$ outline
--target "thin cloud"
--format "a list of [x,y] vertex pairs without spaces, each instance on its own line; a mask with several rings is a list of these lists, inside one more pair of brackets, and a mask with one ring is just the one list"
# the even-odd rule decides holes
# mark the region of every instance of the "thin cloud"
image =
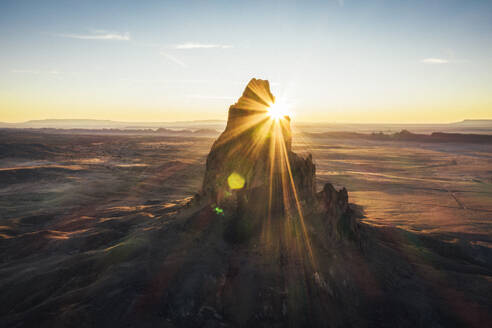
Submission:
[[446,59],[440,58],[426,58],[420,61],[423,63],[428,64],[445,64],[450,63],[450,61]]
[[187,68],[187,66],[184,62],[177,58],[176,57],[164,52],[161,52],[159,53],[170,61],[184,68]]
[[63,34],[58,34],[55,36],[66,38],[86,40],[111,40],[126,41],[131,40],[130,33],[123,33],[111,32],[103,30],[95,30],[88,34],[69,34],[71,33]]
[[175,46],[175,49],[185,50],[194,49],[210,49],[217,48],[224,49],[233,48],[233,46],[231,45],[217,44],[211,44],[191,43],[183,43],[185,44],[180,44]]
[[60,72],[56,70],[44,71],[33,70],[21,69],[15,69],[11,70],[12,73],[25,74],[46,74],[55,75],[59,75],[61,74]]
[[38,74],[41,72],[34,70],[17,69],[15,69],[11,70],[12,73],[27,74]]
[[189,98],[196,99],[200,99],[217,100],[232,100],[236,99],[234,97],[224,96],[214,96],[200,95],[196,94],[194,95],[190,95],[186,96]]
[[345,2],[345,0],[337,0],[337,4],[338,3],[340,7],[343,7]]

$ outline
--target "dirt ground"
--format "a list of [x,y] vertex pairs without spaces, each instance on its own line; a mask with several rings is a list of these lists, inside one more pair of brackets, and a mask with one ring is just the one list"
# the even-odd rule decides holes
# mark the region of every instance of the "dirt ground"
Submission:
[[[11,238],[26,231],[23,223],[29,222],[29,232],[36,231],[38,224],[48,223],[42,218],[56,218],[68,220],[113,208],[142,206],[165,203],[173,204],[193,195],[200,189],[206,157],[214,138],[204,138],[122,135],[61,135],[5,129],[0,135],[0,237]],[[348,189],[350,201],[364,207],[365,215],[364,222],[374,225],[392,226],[423,233],[439,233],[451,241],[459,237],[487,246],[492,245],[492,145],[383,142],[318,138],[306,138],[300,134],[295,136],[294,151],[301,153],[313,153],[319,189],[326,181]]]
[[[297,263],[291,269],[293,289],[301,292],[318,285],[320,293],[288,300],[283,273],[271,272],[272,277],[256,284],[255,275],[267,277],[265,268],[275,268],[281,259],[265,257],[258,245],[250,245],[244,249],[228,246],[216,236],[218,224],[205,215],[184,222],[184,216],[193,217],[183,206],[201,187],[205,162],[214,138],[174,137],[114,134],[64,135],[18,130],[1,130],[0,135],[0,299],[0,326],[105,326],[126,322],[130,312],[135,322],[129,326],[192,326],[210,319],[214,326],[237,325],[247,314],[242,300],[263,323],[267,314],[285,323],[297,309],[291,308],[307,300],[315,302],[320,297],[326,300],[319,310],[321,319],[328,308],[335,326],[406,326],[439,326],[450,323],[476,326],[489,319],[492,228],[492,146],[467,144],[414,144],[332,139],[309,139],[295,135],[294,152],[314,154],[319,189],[325,181],[348,188],[349,201],[363,207],[366,239],[363,254],[356,245],[327,249],[318,255],[323,267],[329,268],[312,277],[303,275]],[[217,290],[223,290],[222,303],[215,301]],[[238,289],[244,297],[236,298]],[[254,300],[261,293],[263,301]],[[240,266],[244,258],[251,260]],[[363,316],[361,310],[371,314]]]
[[350,201],[364,207],[366,217],[362,221],[377,226],[393,226],[412,231],[431,234],[438,233],[451,240],[459,236],[492,247],[492,145],[427,143],[385,142],[333,139],[313,139],[299,138],[299,142],[293,146],[299,151],[311,152],[317,166],[317,178],[319,184],[330,182],[339,187],[345,186],[348,190]]

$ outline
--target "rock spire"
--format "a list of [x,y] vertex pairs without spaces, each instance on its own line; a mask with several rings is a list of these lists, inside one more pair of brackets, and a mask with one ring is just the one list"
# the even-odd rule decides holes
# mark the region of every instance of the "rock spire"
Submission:
[[248,84],[239,100],[229,107],[227,127],[214,143],[207,158],[205,175],[200,199],[205,199],[225,213],[234,216],[236,221],[246,225],[248,231],[252,231],[271,220],[280,220],[301,215],[305,212],[321,211],[332,216],[341,217],[348,209],[348,199],[346,190],[336,191],[331,185],[327,185],[320,193],[316,194],[315,167],[311,155],[304,158],[292,151],[292,136],[289,116],[275,118],[269,115],[269,110],[275,103],[275,98],[271,93],[268,81],[253,78]]

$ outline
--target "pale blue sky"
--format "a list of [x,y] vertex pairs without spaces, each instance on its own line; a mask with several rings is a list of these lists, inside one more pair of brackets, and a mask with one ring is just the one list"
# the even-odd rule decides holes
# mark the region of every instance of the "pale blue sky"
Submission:
[[290,103],[294,118],[301,121],[357,122],[446,122],[469,118],[492,118],[492,1],[429,0],[425,1],[354,0],[336,1],[23,1],[4,1],[0,2],[0,121],[18,121],[47,118],[95,118],[134,121],[163,121],[225,118],[228,106],[239,96],[250,77],[269,79],[277,96]]

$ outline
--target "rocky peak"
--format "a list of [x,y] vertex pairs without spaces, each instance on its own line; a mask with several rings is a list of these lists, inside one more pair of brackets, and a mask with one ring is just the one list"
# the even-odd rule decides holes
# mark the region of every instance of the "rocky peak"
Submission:
[[327,185],[320,193],[316,195],[315,168],[311,155],[304,158],[292,151],[291,146],[292,137],[289,116],[275,118],[269,115],[269,109],[276,101],[270,90],[269,82],[265,80],[252,79],[237,102],[229,107],[227,127],[213,145],[207,158],[205,175],[200,199],[205,200],[225,213],[236,218],[236,222],[245,222],[251,227],[260,226],[269,219],[282,219],[296,216],[302,212],[322,212],[329,216],[341,217],[348,209],[348,198],[346,190],[336,191],[331,185]]
[[[226,128],[213,145],[207,160],[207,164],[202,193],[219,204],[235,193],[256,189],[261,186],[265,189],[269,188],[270,174],[278,175],[281,171],[277,164],[279,156],[291,160],[298,157],[291,150],[291,135],[290,118],[286,116],[277,120],[270,117],[268,113],[268,108],[275,103],[275,98],[271,93],[268,80],[252,79],[246,87],[242,95],[236,103],[230,106]],[[311,173],[308,178],[314,182],[314,164],[308,159]],[[239,180],[243,180],[241,185],[231,185],[230,180],[231,176]],[[278,157],[276,161],[272,156]],[[315,185],[310,182],[311,187]]]
[[[269,124],[270,118],[268,114],[269,108],[275,103],[275,99],[270,90],[270,85],[268,80],[254,79],[250,80],[243,93],[236,103],[230,106],[228,114],[228,119],[223,139],[227,136],[236,134],[234,137],[247,131],[255,127],[261,127]],[[290,152],[291,140],[290,117],[285,116],[281,119],[282,135]],[[264,126],[264,132],[268,132]],[[271,130],[274,126],[269,126]]]

